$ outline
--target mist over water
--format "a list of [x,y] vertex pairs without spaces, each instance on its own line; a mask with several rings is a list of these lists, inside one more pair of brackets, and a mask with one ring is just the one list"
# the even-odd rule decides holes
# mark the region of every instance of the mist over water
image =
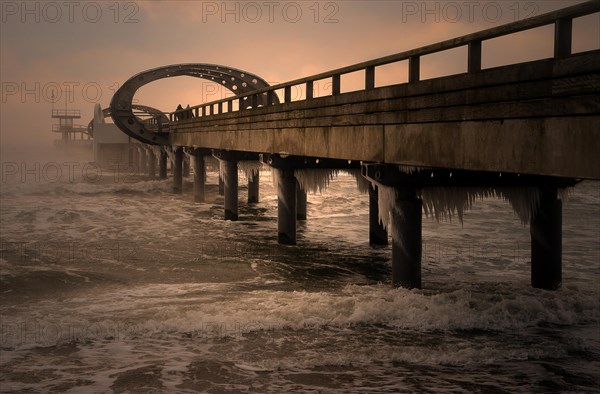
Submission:
[[[0,392],[278,392],[301,391],[326,392],[519,392],[600,392],[600,183],[582,182],[563,204],[563,287],[554,293],[530,288],[529,234],[507,202],[494,199],[478,200],[460,223],[423,219],[423,291],[391,288],[391,247],[373,249],[368,246],[368,196],[357,192],[354,178],[341,172],[323,194],[309,195],[308,221],[299,223],[297,247],[277,244],[277,200],[269,170],[261,173],[261,203],[247,206],[245,180],[240,172],[240,221],[223,222],[223,198],[218,195],[217,172],[208,172],[207,203],[193,204],[192,178],[185,178],[183,195],[171,194],[172,180],[155,180],[102,168],[98,178],[82,170],[88,164],[86,158],[45,155],[35,157],[3,154],[3,177],[1,186],[0,269]],[[55,179],[40,172],[49,163],[74,170]],[[21,163],[30,171],[22,178]],[[16,174],[7,163],[18,163]]]

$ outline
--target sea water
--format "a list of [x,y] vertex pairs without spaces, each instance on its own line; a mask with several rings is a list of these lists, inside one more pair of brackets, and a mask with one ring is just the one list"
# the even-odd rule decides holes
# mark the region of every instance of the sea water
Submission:
[[475,202],[462,219],[438,222],[432,217],[423,219],[423,290],[409,290],[391,287],[391,247],[371,248],[368,244],[368,195],[358,192],[353,176],[341,172],[332,177],[326,189],[308,196],[308,221],[298,223],[298,246],[285,246],[277,244],[277,198],[269,170],[261,171],[261,203],[247,205],[244,175],[241,171],[239,222],[223,221],[223,197],[218,195],[218,172],[208,172],[207,203],[194,203],[192,178],[185,178],[183,195],[172,194],[172,180],[149,180],[140,175],[101,174],[50,179],[46,176],[4,177],[1,190],[0,331],[0,392],[293,392],[600,392],[600,182],[580,182],[563,203],[563,287],[556,292],[530,288],[529,226],[524,226],[507,202],[492,197]]

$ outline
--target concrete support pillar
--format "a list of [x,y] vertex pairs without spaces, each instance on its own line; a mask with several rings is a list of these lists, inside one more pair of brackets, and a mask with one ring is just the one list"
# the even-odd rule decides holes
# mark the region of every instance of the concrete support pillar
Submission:
[[[219,176],[219,195],[224,196],[225,192],[225,186],[223,177]],[[222,165],[224,164],[219,164]]]
[[193,155],[194,163],[194,202],[205,202],[205,192],[206,174],[204,156],[198,152]]
[[151,148],[149,149],[148,150],[148,176],[151,180],[152,179],[156,177],[156,157],[153,149]]
[[132,171],[135,173],[139,172],[139,153],[137,144],[134,144],[132,148],[132,152],[131,159],[132,159],[131,164]]
[[183,181],[182,173],[183,159],[183,147],[178,147],[174,149],[173,171],[173,181],[174,179],[173,188],[174,193],[182,193]]
[[388,245],[388,232],[380,221],[379,218],[378,195],[378,187],[369,187],[369,243],[371,246],[384,245]]
[[278,197],[278,242],[281,244],[296,245],[297,196],[296,187],[297,183],[293,169],[277,169]]
[[416,197],[416,191],[411,188],[396,188],[397,196],[391,215],[392,235],[392,284],[395,286],[401,286],[408,289],[415,288],[421,288],[422,222],[422,201]]
[[303,190],[300,186],[299,182],[297,180],[296,189],[297,194],[296,199],[296,206],[297,212],[296,214],[297,220],[305,221],[307,218],[307,192]]
[[224,179],[225,196],[224,201],[225,209],[224,216],[225,220],[230,220],[234,221],[238,220],[238,162],[235,160],[227,160],[221,162],[225,164]]
[[558,199],[556,187],[549,187],[540,189],[540,204],[537,211],[531,221],[530,227],[531,241],[531,282],[533,287],[550,290],[555,290],[561,287],[562,279],[562,201]]
[[258,171],[255,173],[253,172],[251,177],[249,177],[248,182],[248,204],[254,204],[259,202],[259,186],[260,176]]
[[139,171],[143,173],[147,173],[147,159],[146,148],[144,147],[140,147],[139,156]]
[[167,163],[168,157],[167,153],[163,150],[161,150],[159,158],[159,175],[160,179],[166,179],[167,177]]
[[189,177],[190,175],[190,159],[188,155],[184,155],[183,162],[183,176],[185,177]]
[[[133,151],[134,149],[132,144],[130,143],[129,142],[128,149],[128,153],[127,151],[128,157],[128,166],[131,167],[132,167],[133,163]],[[99,143],[99,148],[102,152],[101,146],[102,147]]]

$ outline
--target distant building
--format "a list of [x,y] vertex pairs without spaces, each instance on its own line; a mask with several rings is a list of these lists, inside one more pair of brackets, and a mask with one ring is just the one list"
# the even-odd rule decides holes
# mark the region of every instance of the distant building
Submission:
[[59,147],[70,148],[75,146],[83,148],[90,148],[92,145],[92,141],[87,128],[78,124],[74,124],[74,119],[81,119],[80,109],[56,109],[52,108],[51,117],[54,119],[58,119],[58,124],[52,124],[52,132],[56,133],[60,133],[60,138],[54,141],[54,145]]
[[106,123],[104,113],[99,103],[94,106],[94,116],[92,124],[94,162],[101,166],[108,166],[118,164],[128,165],[130,162],[130,138],[115,125],[111,123]]

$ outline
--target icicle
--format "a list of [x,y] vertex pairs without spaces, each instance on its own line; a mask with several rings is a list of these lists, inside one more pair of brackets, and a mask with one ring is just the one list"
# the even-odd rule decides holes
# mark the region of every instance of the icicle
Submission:
[[426,170],[429,170],[429,168],[425,167],[412,166],[408,165],[397,165],[398,170],[401,172],[409,175],[414,173]]
[[303,190],[314,194],[318,191],[320,193],[328,187],[330,181],[337,177],[339,170],[325,169],[295,169],[294,174],[300,185]]
[[210,155],[206,156],[205,157],[205,162],[206,170],[210,172],[220,172],[219,161],[214,156]]
[[200,168],[196,168],[196,160],[194,160],[194,156],[192,155],[190,155],[190,168],[193,170],[194,174],[198,173],[200,170]]
[[558,197],[563,203],[568,201],[569,197],[573,194],[574,190],[574,188],[572,187],[567,187],[565,188],[559,188],[558,191]]
[[363,176],[360,168],[356,169],[348,169],[344,170],[345,172],[354,177],[356,181],[357,189],[361,194],[366,194],[368,193],[371,186],[370,182],[364,177]]
[[174,150],[172,147],[165,147],[165,152],[167,153],[168,159],[169,161],[173,161],[174,157],[173,158]]
[[397,193],[394,187],[385,186],[380,184],[376,184],[378,191],[378,201],[379,221],[385,229],[389,230],[390,218],[391,213],[394,208],[396,203]]
[[478,191],[470,190],[470,188],[451,188],[434,187],[421,189],[419,195],[423,203],[423,211],[427,217],[433,216],[438,222],[442,220],[451,220],[456,213],[460,222],[463,223],[463,218],[464,210],[470,208],[474,199],[477,197],[483,198],[484,190]]
[[225,164],[225,160],[217,159],[219,163],[219,179],[224,181],[225,177],[224,178]]
[[377,188],[378,192],[378,218],[383,227],[389,231],[390,217],[392,210],[395,206],[397,195],[396,189],[393,187],[385,186],[373,180],[369,180],[370,184],[373,189]]
[[459,222],[463,223],[464,211],[471,208],[473,203],[476,199],[482,199],[490,197],[500,198],[508,201],[513,209],[516,213],[523,224],[528,224],[535,213],[539,204],[539,192],[537,188],[533,187],[518,187],[513,188],[505,187],[494,188],[488,187],[481,188],[465,187],[456,188],[448,187],[432,187],[430,188],[424,188],[419,191],[419,196],[423,202],[423,211],[427,217],[433,216],[438,222],[442,220],[451,220],[454,215],[458,216]]
[[160,146],[159,146],[154,145],[150,146],[151,151],[152,150],[156,157],[160,157],[161,153],[163,150],[164,149]]
[[257,174],[258,174],[262,168],[262,163],[259,161],[238,161],[238,169],[245,174],[246,178],[251,182]]

